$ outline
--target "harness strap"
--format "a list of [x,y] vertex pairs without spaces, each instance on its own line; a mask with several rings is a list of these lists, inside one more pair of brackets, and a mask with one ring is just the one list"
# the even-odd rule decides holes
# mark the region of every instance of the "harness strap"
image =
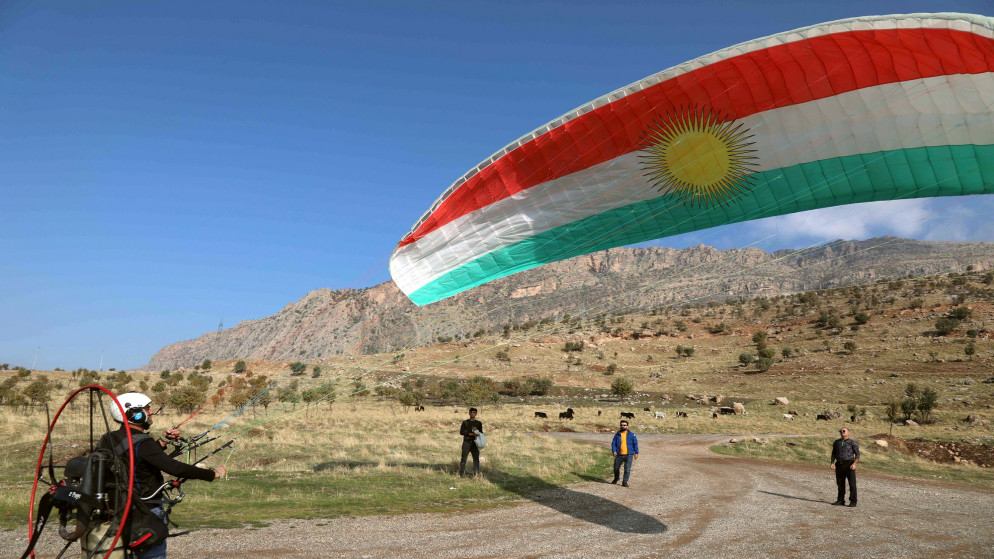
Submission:
[[48,492],[39,500],[33,532],[27,548],[20,559],[27,559],[31,554],[46,524],[51,511],[54,505],[54,499],[52,493]]

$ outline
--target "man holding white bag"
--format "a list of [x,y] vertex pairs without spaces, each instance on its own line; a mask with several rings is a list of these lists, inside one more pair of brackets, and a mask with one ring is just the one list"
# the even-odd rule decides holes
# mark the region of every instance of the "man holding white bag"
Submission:
[[460,427],[460,433],[463,437],[459,475],[464,477],[468,455],[472,453],[474,468],[474,475],[479,475],[479,466],[480,448],[477,443],[477,434],[482,436],[483,428],[482,423],[476,417],[478,412],[476,408],[469,408],[469,419],[463,421]]

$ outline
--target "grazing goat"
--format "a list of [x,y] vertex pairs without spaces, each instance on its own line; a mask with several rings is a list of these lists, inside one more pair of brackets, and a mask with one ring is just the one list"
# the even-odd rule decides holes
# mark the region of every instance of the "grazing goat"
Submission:
[[645,412],[651,412],[651,409],[648,407],[646,407],[642,410]]
[[630,419],[634,419],[635,415],[633,412],[621,412],[619,417]]
[[559,419],[566,419],[573,420],[573,414],[572,409],[570,409],[565,412],[560,412],[559,415]]
[[687,413],[688,412],[679,411],[677,412],[676,413],[676,417],[680,418],[680,417],[684,418],[688,418],[689,417]]
[[818,414],[816,417],[816,421],[818,420],[822,420],[829,421],[830,419],[828,415],[826,414]]
[[654,413],[654,417],[658,419],[665,419],[665,414],[666,413],[657,411],[655,412]]
[[547,418],[547,414],[544,412],[540,412],[536,411],[534,415],[535,418]]
[[790,421],[794,420],[794,416],[792,414],[784,413],[786,414],[782,414],[783,419],[792,420]]

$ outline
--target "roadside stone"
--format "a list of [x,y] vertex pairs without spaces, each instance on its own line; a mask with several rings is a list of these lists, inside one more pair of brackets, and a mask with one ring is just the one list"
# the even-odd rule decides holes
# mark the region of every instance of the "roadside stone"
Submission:
[[976,414],[971,414],[967,416],[965,421],[970,424],[971,427],[986,426],[990,426],[990,421],[985,419],[980,416]]

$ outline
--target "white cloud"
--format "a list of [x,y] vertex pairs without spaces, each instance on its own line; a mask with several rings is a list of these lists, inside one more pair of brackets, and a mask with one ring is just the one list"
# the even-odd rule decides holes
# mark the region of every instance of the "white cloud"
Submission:
[[924,232],[927,221],[932,214],[927,200],[916,199],[847,205],[803,212],[761,220],[753,223],[752,227],[760,235],[776,234],[782,241],[818,242],[839,239],[863,239],[883,235],[893,235],[915,239]]
[[701,244],[707,244],[722,249],[756,246],[767,251],[817,245],[840,239],[860,240],[887,235],[930,241],[973,241],[994,242],[994,195],[917,199],[854,204],[804,212],[714,228],[680,235],[642,244],[681,248]]

